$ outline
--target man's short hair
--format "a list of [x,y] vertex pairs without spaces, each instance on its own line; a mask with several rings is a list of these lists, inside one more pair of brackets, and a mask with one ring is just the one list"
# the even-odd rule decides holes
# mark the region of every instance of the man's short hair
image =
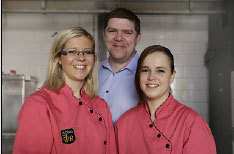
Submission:
[[127,19],[133,22],[135,26],[135,30],[137,33],[137,35],[140,34],[140,19],[136,16],[137,15],[130,10],[125,8],[117,8],[113,10],[107,14],[104,20],[104,24],[103,29],[105,30],[110,19],[113,18],[120,18]]

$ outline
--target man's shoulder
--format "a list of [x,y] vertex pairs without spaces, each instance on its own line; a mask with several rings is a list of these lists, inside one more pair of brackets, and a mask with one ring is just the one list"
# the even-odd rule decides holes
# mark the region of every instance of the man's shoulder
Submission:
[[106,69],[108,69],[108,67],[110,67],[108,60],[107,58],[106,60],[102,61],[99,62],[98,67],[99,71]]
[[106,60],[102,61],[100,61],[98,65],[100,69],[102,67]]

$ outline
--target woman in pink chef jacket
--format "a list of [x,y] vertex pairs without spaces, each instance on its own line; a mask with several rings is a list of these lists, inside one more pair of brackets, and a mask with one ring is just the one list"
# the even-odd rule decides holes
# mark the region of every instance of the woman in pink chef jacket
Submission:
[[214,139],[211,131],[206,121],[196,112],[190,108],[178,102],[170,92],[170,85],[174,80],[176,72],[174,69],[174,59],[169,49],[159,45],[154,45],[147,48],[142,52],[138,62],[135,78],[135,84],[139,97],[140,101],[138,106],[131,109],[121,116],[116,125],[116,137],[119,154],[216,154],[216,148]]
[[58,35],[53,44],[50,54],[48,71],[46,80],[42,88],[27,98],[20,111],[18,117],[18,127],[13,150],[13,154],[98,154],[116,154],[116,147],[114,131],[111,114],[106,102],[102,99],[96,96],[97,90],[97,75],[96,71],[97,63],[96,64],[97,57],[95,50],[95,42],[92,36],[84,29],[80,27],[65,29]]

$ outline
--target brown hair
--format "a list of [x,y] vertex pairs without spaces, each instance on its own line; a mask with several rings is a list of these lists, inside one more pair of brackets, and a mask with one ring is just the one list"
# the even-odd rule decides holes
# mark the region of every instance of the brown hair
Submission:
[[137,33],[138,36],[140,33],[140,19],[131,11],[125,8],[118,8],[114,10],[113,10],[107,14],[104,20],[104,22],[103,29],[105,30],[110,19],[113,18],[120,18],[127,19],[133,22],[135,26],[135,30]]

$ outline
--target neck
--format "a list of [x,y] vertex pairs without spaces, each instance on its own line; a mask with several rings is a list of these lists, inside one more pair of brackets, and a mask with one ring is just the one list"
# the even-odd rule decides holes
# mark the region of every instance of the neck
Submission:
[[80,91],[83,86],[83,83],[85,82],[77,82],[73,81],[75,82],[70,83],[72,82],[67,83],[69,82],[66,82],[67,85],[72,89],[73,93],[74,96],[78,98],[82,97],[80,95]]
[[156,110],[166,101],[169,96],[169,92],[167,96],[168,97],[162,98],[159,100],[155,100],[147,99],[147,103],[149,108],[149,110],[151,114],[151,120],[154,121],[156,117],[155,113],[156,115]]
[[151,117],[151,120],[154,121],[156,117],[156,114],[155,116],[156,112],[156,111],[162,103],[156,103],[149,101],[147,101],[147,102],[149,109]]
[[110,59],[110,63],[112,70],[112,72],[116,72],[124,68],[128,65],[130,61],[129,62],[121,63],[116,63],[111,60]]
[[112,69],[112,72],[116,72],[126,67],[131,61],[134,57],[135,56],[135,52],[133,52],[133,53],[129,58],[122,60],[117,60],[113,58],[109,57],[109,62]]

